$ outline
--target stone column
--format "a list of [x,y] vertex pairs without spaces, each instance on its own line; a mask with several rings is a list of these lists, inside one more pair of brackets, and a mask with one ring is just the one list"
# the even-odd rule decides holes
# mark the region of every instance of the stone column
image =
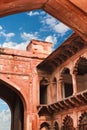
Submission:
[[72,72],[72,77],[73,89],[73,94],[74,96],[77,92],[77,77],[76,79],[77,75],[77,71],[76,70],[73,74]]
[[57,91],[58,95],[57,93],[57,99],[58,101],[62,99],[62,91],[63,87],[62,89],[64,83],[63,82],[63,77],[62,76],[58,78],[57,81]]
[[75,111],[73,111],[73,126],[75,130],[78,130],[78,113]]
[[26,122],[24,128],[24,130],[32,130],[32,123],[30,115],[30,113],[27,113],[26,118]]

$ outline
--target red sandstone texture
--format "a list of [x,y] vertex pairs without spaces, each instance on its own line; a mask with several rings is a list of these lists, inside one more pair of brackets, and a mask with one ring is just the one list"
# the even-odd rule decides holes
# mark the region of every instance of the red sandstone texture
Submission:
[[65,130],[67,127],[67,130],[79,129],[86,130],[87,128],[87,1],[85,0],[82,1],[78,0],[35,0],[13,0],[15,1],[9,0],[0,0],[0,17],[3,17],[7,15],[28,11],[36,9],[42,9],[50,14],[67,25],[71,28],[76,32],[55,51],[49,55],[51,51],[51,43],[43,42],[35,40],[32,40],[28,47],[26,51],[19,51],[10,49],[0,48],[0,94],[1,98],[7,102],[10,107],[11,111],[11,130],[36,130],[43,129],[47,130],[49,129],[53,130],[53,129],[57,130],[61,129]]
[[[52,44],[47,42],[43,42],[35,40],[32,40],[28,47],[26,51],[22,51],[10,49],[0,48],[0,85],[2,86],[0,89],[0,96],[7,102],[11,109],[12,114],[11,129],[14,130],[19,129],[17,130],[22,130],[22,129],[26,130],[31,129],[35,126],[35,128],[33,129],[36,129],[38,124],[36,124],[34,123],[38,121],[36,112],[37,110],[37,105],[39,105],[39,97],[37,93],[39,93],[39,80],[36,66],[46,58],[51,52],[51,48]],[[32,126],[33,124],[34,126]]]
[[[80,119],[84,120],[87,113],[86,114],[87,104],[86,106],[87,100],[87,83],[86,79],[87,75],[87,45],[86,43],[81,37],[74,33],[70,38],[66,41],[56,50],[52,53],[51,52],[51,48],[52,44],[47,42],[44,42],[36,40],[32,40],[28,46],[26,51],[21,51],[10,49],[0,48],[0,94],[1,98],[5,100],[8,104],[10,106],[12,119],[11,117],[11,130],[16,130],[14,129],[22,130],[26,130],[30,129],[31,130],[48,129],[50,128],[52,130],[55,126],[55,129],[61,128],[63,129],[71,127],[71,129],[78,129],[81,121],[79,121]],[[69,122],[67,126],[67,121]],[[71,121],[71,126],[70,124]]]

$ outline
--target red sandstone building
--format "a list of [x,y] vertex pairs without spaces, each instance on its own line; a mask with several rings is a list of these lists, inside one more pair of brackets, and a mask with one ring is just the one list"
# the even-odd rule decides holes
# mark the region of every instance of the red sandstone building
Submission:
[[17,130],[15,129],[21,130],[25,129],[34,130],[38,129],[45,130],[72,130],[77,129],[82,130],[86,130],[87,126],[87,89],[87,45],[85,41],[75,33],[67,40],[57,49],[53,53],[49,54],[51,51],[51,43],[38,41],[33,39],[28,46],[26,51],[22,51],[14,50],[10,49],[0,48],[0,94],[1,98],[5,100],[8,104],[11,110],[11,130]]
[[13,0],[15,1],[9,0],[0,0],[0,17],[12,14],[31,10],[36,9],[42,9],[72,28],[76,32],[57,49],[51,54],[51,43],[43,42],[35,40],[32,40],[28,47],[26,51],[19,51],[10,49],[0,48],[0,97],[7,102],[10,108],[11,112],[11,130],[53,130],[87,130],[87,1],[85,0],[82,1],[78,0],[35,0]]

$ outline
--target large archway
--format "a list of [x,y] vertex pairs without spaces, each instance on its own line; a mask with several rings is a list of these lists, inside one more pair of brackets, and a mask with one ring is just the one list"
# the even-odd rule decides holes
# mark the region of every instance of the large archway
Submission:
[[19,95],[15,90],[17,89],[15,88],[14,90],[12,86],[3,80],[0,79],[0,98],[2,98],[6,103],[7,101],[8,106],[9,105],[11,112],[11,130],[17,130],[15,129],[22,130],[24,129],[24,107],[23,102]]

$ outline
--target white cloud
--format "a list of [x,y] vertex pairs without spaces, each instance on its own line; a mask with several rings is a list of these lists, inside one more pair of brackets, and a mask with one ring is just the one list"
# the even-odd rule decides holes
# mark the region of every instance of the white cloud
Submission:
[[7,48],[11,48],[21,50],[26,50],[26,48],[29,43],[29,41],[19,43],[19,44],[14,42],[8,41],[10,42],[5,42],[2,44],[0,44],[1,47]]
[[[34,34],[33,33],[26,33],[26,32],[24,32],[21,34],[21,37],[23,39],[23,42],[17,43],[16,42],[12,42],[12,41],[6,41],[6,42],[4,42],[4,43],[0,44],[0,46],[5,48],[12,48],[12,49],[17,49],[17,50],[26,50],[27,45],[29,44],[32,39],[38,39],[41,40],[41,39],[39,39],[38,33],[36,32]],[[53,43],[53,47],[54,47],[54,45],[57,43],[57,38],[56,35],[53,35],[54,36],[50,35],[46,37],[44,41],[50,42]],[[43,39],[42,40],[43,40]]]
[[5,37],[5,40],[8,41],[13,37],[16,35],[12,32],[8,33],[5,32],[5,30],[1,29],[0,33],[0,37]]
[[8,105],[4,102],[0,101],[0,105]]
[[10,41],[8,42],[4,42],[1,46],[1,47],[5,47],[12,48],[14,47],[16,43]]
[[6,109],[8,110],[2,110],[0,113],[0,130],[10,130],[11,124],[11,114],[10,109]]
[[27,15],[32,16],[39,15],[39,12],[35,11],[36,12],[33,11],[31,11],[27,13]]
[[0,24],[0,30],[4,29],[3,28]]
[[57,24],[57,20],[53,17],[47,14],[46,16],[45,14],[45,16],[41,18],[41,23],[45,24],[43,25],[48,25],[53,28],[53,26]]
[[59,33],[63,35],[64,34],[69,30],[69,27],[68,27],[62,23],[61,22],[59,23],[54,26],[54,30]]
[[21,50],[26,50],[26,48],[29,43],[29,41],[25,41],[27,42],[23,42],[19,44],[17,44],[14,46],[13,47],[14,49]]
[[6,42],[0,43],[0,47],[9,48],[11,48],[21,50],[26,50],[27,45],[29,44],[32,39],[40,39],[37,37],[39,37],[37,32],[33,33],[27,33],[25,32],[21,33],[22,42],[19,43],[11,41],[10,38],[10,37],[14,36],[14,33],[9,33],[7,34],[2,31],[0,33],[0,37],[1,35],[5,36],[7,36],[5,37],[9,39],[4,41]]
[[57,42],[57,38],[54,36],[50,36],[52,35],[48,36],[47,36],[45,40],[45,41],[50,42],[54,44]]
[[57,42],[57,37],[55,35],[53,36],[50,35],[46,37],[45,41],[53,43],[52,44],[52,48],[54,51],[54,46]]
[[53,31],[56,31],[54,32],[61,34],[59,35],[64,35],[70,28],[65,25],[57,20],[53,17],[47,14],[47,15],[41,18],[41,23],[43,23],[43,25]]
[[38,39],[38,33],[37,32],[33,33],[28,33],[24,32],[21,34],[21,38],[24,40],[28,40],[29,41],[33,39]]

